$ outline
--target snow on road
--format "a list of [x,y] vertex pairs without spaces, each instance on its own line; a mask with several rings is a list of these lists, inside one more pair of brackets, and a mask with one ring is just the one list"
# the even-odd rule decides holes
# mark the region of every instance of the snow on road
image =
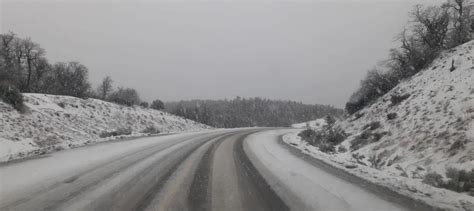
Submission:
[[392,197],[382,190],[375,194],[368,188],[308,161],[296,150],[292,151],[277,139],[283,134],[297,129],[289,129],[249,128],[245,129],[227,129],[143,138],[134,140],[103,143],[87,147],[58,152],[39,158],[0,165],[0,209],[35,210],[105,210],[131,210],[145,208],[155,210],[176,210],[200,208],[214,210],[349,210],[413,210],[414,205]]
[[0,166],[0,203],[9,198],[9,195],[16,194],[22,194],[22,190],[27,186],[29,190],[36,189],[41,189],[50,185],[58,178],[61,178],[74,172],[81,172],[103,163],[107,163],[119,158],[128,153],[142,150],[161,143],[173,142],[180,139],[190,138],[199,134],[210,133],[208,132],[196,132],[170,135],[159,137],[150,137],[127,141],[108,142],[91,146],[63,151],[52,154],[25,162],[11,163],[4,164]]
[[[247,152],[254,154],[254,158],[264,166],[268,170],[261,172],[267,180],[273,181],[272,183],[278,194],[283,196],[290,195],[300,199],[305,204],[304,206],[298,205],[304,209],[313,210],[359,210],[363,211],[372,210],[406,210],[406,208],[394,203],[385,200],[371,192],[314,166],[298,157],[292,154],[280,144],[276,140],[283,134],[294,131],[295,130],[273,130],[257,133],[249,136],[246,142],[247,146],[246,148]],[[294,200],[287,197],[285,202],[292,204]],[[290,190],[292,194],[284,193],[280,193],[286,190]]]

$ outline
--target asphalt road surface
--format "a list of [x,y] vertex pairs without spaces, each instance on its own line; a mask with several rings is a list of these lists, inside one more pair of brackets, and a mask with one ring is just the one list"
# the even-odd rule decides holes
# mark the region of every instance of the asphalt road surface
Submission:
[[423,210],[427,208],[388,190],[371,185],[336,170],[302,154],[281,142],[279,138],[284,131],[280,129],[252,128],[248,129],[222,130],[144,138],[124,141],[117,141],[53,153],[44,157],[0,165],[0,210],[242,210]]

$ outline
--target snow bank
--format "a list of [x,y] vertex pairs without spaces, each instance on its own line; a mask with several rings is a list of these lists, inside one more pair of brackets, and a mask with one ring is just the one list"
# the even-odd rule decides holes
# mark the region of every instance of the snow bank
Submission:
[[[119,105],[95,99],[83,99],[67,96],[59,96],[40,94],[24,94],[25,104],[28,108],[27,112],[23,114],[19,113],[10,106],[0,101],[0,162],[42,154],[47,152],[80,146],[97,142],[129,137],[143,136],[145,128],[154,127],[162,133],[171,133],[185,131],[196,131],[209,128],[205,125],[160,111],[137,106],[129,107]],[[104,137],[104,133],[119,130],[131,130],[131,134],[111,137]]]
[[358,164],[356,160],[346,153],[342,154],[329,154],[319,151],[317,147],[312,146],[301,140],[297,134],[301,131],[287,133],[283,137],[283,141],[289,145],[298,148],[304,153],[322,161],[334,167],[345,171],[353,175],[366,180],[372,183],[384,186],[401,194],[423,202],[434,207],[444,210],[474,210],[474,197],[444,189],[436,188],[432,186],[422,183],[420,179],[416,179],[404,177],[400,177],[398,173],[380,170],[363,165]]

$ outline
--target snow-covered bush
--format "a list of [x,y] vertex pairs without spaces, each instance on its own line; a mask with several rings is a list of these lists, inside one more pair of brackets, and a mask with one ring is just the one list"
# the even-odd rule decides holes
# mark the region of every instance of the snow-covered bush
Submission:
[[320,130],[307,129],[298,134],[302,139],[304,141],[311,145],[318,147],[322,152],[335,152],[335,146],[342,142],[346,138],[346,134],[342,130],[332,127],[327,126],[329,127],[324,127]]

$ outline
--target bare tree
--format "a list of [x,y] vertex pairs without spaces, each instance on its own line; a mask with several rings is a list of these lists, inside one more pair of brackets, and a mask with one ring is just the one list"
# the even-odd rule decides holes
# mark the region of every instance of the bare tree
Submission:
[[106,76],[102,81],[98,88],[98,92],[100,96],[101,99],[103,100],[107,99],[107,98],[113,90],[113,89],[112,85],[113,81],[110,76]]
[[109,100],[118,104],[130,106],[136,105],[140,103],[140,99],[138,93],[135,89],[129,88],[124,88],[120,87],[114,92],[110,94]]
[[449,14],[447,9],[433,6],[425,7],[417,5],[412,12],[413,20],[415,24],[413,30],[414,33],[417,38],[421,39],[422,42],[428,46],[433,49],[444,49],[446,46],[446,40],[450,18],[449,19]]
[[39,46],[39,44],[32,42],[30,38],[26,39],[22,41],[22,46],[27,66],[27,75],[26,82],[24,90],[28,92],[31,91],[31,82],[34,65],[33,63],[43,57],[45,53],[43,49]]
[[66,95],[78,97],[87,97],[90,89],[90,85],[88,81],[88,69],[83,65],[77,62],[70,62],[66,63],[60,62],[62,63],[56,63],[52,68],[52,72],[48,75],[47,82],[47,93],[53,94]]
[[447,8],[450,12],[452,20],[453,29],[451,33],[450,46],[448,47],[453,47],[466,42],[472,39],[471,32],[471,26],[472,22],[471,18],[471,7],[474,5],[471,5],[469,0],[449,0],[448,2],[442,5],[443,8]]

